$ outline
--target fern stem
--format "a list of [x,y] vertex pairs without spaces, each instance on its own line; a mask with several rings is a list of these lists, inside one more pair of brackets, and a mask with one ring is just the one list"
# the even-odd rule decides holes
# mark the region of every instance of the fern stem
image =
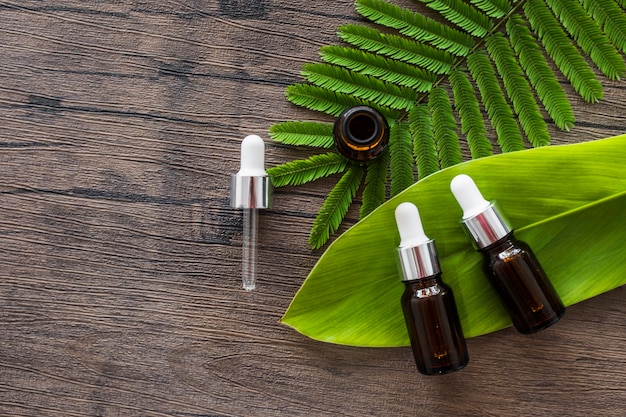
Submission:
[[316,217],[309,236],[309,244],[313,249],[317,249],[324,245],[328,240],[331,233],[333,233],[338,229],[341,222],[347,213],[349,207],[352,202],[363,179],[364,169],[358,166],[350,166],[348,170],[342,177],[328,195]]
[[472,158],[475,159],[491,155],[493,154],[491,142],[486,138],[486,129],[478,100],[473,87],[466,72],[460,70],[456,70],[450,74],[450,81],[454,95],[455,105],[461,119],[461,132],[465,134]]
[[[527,0],[523,0],[515,1],[515,3],[506,16],[498,21],[493,27],[490,32],[473,45],[467,54],[459,57],[452,66],[449,72],[443,75],[433,84],[433,88],[440,86],[447,78],[449,73],[466,65],[467,57],[484,47],[484,39],[490,36],[500,30],[501,26],[507,22],[510,17],[523,7]],[[414,104],[420,104],[427,98],[427,94],[421,94],[418,98]]]

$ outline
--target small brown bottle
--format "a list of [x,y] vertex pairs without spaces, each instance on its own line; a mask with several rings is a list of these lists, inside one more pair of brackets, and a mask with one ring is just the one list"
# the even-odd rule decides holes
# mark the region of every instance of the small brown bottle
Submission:
[[434,241],[428,238],[424,233],[417,207],[411,203],[402,203],[396,208],[395,215],[401,239],[398,251],[405,289],[401,302],[417,370],[425,375],[441,374],[462,369],[469,361],[469,357],[452,291],[441,279],[441,270]]
[[384,150],[389,140],[389,127],[385,118],[375,109],[365,106],[357,106],[345,110],[335,121],[333,133],[335,143],[339,152],[347,158],[359,164],[363,164],[379,156]]
[[473,180],[468,175],[459,175],[452,180],[451,189],[464,212],[462,224],[478,251],[483,254],[483,268],[490,282],[507,308],[515,328],[522,333],[529,334],[548,327],[558,321],[565,312],[565,308],[558,295],[534,254],[528,245],[514,237],[512,228],[499,211],[496,205],[485,200]]

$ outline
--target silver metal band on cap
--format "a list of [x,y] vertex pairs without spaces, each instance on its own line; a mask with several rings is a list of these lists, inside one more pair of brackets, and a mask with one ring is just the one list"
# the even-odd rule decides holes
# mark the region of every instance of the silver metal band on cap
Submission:
[[231,199],[230,204],[232,208],[247,209],[265,209],[271,207],[271,197],[272,185],[268,176],[250,176],[234,174],[231,177]]
[[513,230],[508,220],[502,215],[496,202],[492,202],[484,211],[474,216],[461,221],[465,229],[475,246],[479,249],[485,248],[506,236]]
[[436,248],[433,239],[427,242],[416,246],[399,247],[398,251],[403,278],[403,281],[409,281],[428,277],[440,273],[441,271]]

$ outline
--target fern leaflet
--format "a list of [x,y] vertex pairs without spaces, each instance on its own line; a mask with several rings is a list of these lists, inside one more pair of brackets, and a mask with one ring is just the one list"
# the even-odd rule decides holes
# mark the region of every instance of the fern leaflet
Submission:
[[545,122],[534,96],[531,91],[530,86],[523,72],[515,58],[514,52],[508,41],[504,37],[501,33],[495,33],[486,39],[486,43],[488,51],[495,63],[498,70],[501,75],[508,95],[519,117],[519,121],[526,134],[531,144],[535,147],[545,146],[550,144],[550,136]]
[[339,28],[338,36],[346,42],[363,50],[382,55],[401,61],[421,67],[429,71],[439,74],[447,73],[451,69],[455,62],[454,56],[443,50],[395,35],[389,34],[384,34],[375,29],[359,25],[344,25]]
[[549,56],[553,59],[559,69],[567,79],[571,82],[573,87],[586,101],[594,103],[602,99],[603,95],[602,85],[592,70],[573,44],[543,0],[527,0],[524,6],[524,12],[533,29],[537,34]]
[[437,87],[430,91],[428,104],[432,117],[435,142],[439,157],[441,167],[444,168],[452,166],[462,162],[462,158],[457,131],[457,127],[447,90],[441,87]]
[[376,103],[382,106],[390,107],[396,109],[410,109],[417,97],[417,93],[413,90],[382,81],[370,76],[361,75],[343,68],[337,66],[326,64],[312,64],[304,64],[302,73],[312,84],[340,93],[347,94]]
[[444,25],[434,20],[382,0],[357,0],[356,5],[357,12],[375,23],[396,29],[401,33],[422,42],[427,42],[434,46],[459,56],[466,56],[473,46],[474,42],[471,35]]
[[267,171],[272,180],[272,184],[276,187],[291,185],[299,185],[325,177],[345,170],[347,166],[347,160],[335,152],[324,153],[326,154],[315,155],[305,160],[296,160],[270,168]]
[[612,0],[580,0],[587,13],[596,21],[610,40],[622,51],[626,53],[626,16],[617,4]]
[[420,104],[411,109],[408,116],[410,132],[414,145],[413,153],[417,167],[418,179],[422,179],[431,174],[439,170],[439,165],[430,112],[426,104]]
[[330,233],[334,233],[338,229],[341,222],[345,216],[352,201],[362,181],[364,171],[363,167],[351,166],[331,191],[325,200],[315,220],[310,233],[309,244],[313,249],[319,248],[329,239]]
[[567,0],[547,0],[547,2],[567,30],[577,42],[581,48],[592,60],[601,71],[609,78],[615,80],[620,78],[626,70],[626,64],[618,52],[598,26],[585,11],[580,3]]
[[391,183],[390,188],[391,196],[395,196],[414,183],[412,153],[412,143],[408,123],[404,122],[400,122],[392,126],[390,132],[390,138],[389,142],[391,158]]
[[341,66],[364,75],[374,76],[382,80],[413,89],[419,92],[428,91],[437,80],[436,74],[415,67],[415,66],[367,52],[364,52],[357,49],[337,46],[327,46],[320,49],[320,54],[323,60],[331,64]]
[[363,100],[348,94],[339,93],[320,87],[308,84],[294,84],[287,87],[286,92],[286,96],[289,101],[297,105],[316,111],[324,112],[333,116],[339,116],[346,108],[362,105],[373,107],[386,117],[393,120],[398,117],[398,112],[384,106],[380,106],[367,100]]
[[569,130],[574,124],[575,118],[573,109],[562,87],[540,50],[536,40],[520,16],[515,14],[511,16],[507,24],[507,31],[513,47],[518,56],[519,61],[546,110],[557,126],[561,129]]
[[455,106],[461,119],[461,132],[465,134],[472,158],[475,159],[491,155],[493,152],[491,143],[486,136],[486,129],[480,109],[479,103],[467,74],[460,70],[456,70],[450,74],[449,79],[453,90]]
[[507,0],[470,0],[472,4],[478,8],[483,11],[489,16],[495,18],[501,18],[508,14],[511,11],[512,7],[511,3]]
[[311,122],[296,122],[291,121],[274,124],[269,129],[269,134],[272,139],[277,142],[289,145],[300,146],[305,146],[325,148],[330,148],[334,145],[333,128],[333,124],[329,123]]
[[448,20],[472,35],[478,37],[485,37],[493,27],[493,23],[490,18],[475,8],[470,4],[463,1],[453,0],[420,0],[432,9],[437,11]]
[[362,204],[360,210],[360,218],[363,218],[369,214],[380,205],[383,204],[386,198],[386,186],[387,182],[390,157],[390,153],[388,149],[379,156],[376,162],[367,166],[367,172],[365,180],[365,184],[362,195]]
[[498,142],[503,152],[510,152],[524,149],[523,139],[518,125],[514,118],[511,108],[504,98],[504,94],[501,89],[490,61],[484,51],[479,50],[469,56],[467,60],[468,67],[472,76],[476,82],[482,97],[482,101],[498,137]]

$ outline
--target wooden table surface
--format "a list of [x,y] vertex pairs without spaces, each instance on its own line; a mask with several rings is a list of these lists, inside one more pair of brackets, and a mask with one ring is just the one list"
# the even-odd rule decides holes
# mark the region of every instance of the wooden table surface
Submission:
[[[620,288],[569,308],[561,323],[549,330],[529,337],[510,329],[468,340],[472,362],[465,370],[441,377],[422,377],[415,369],[410,348],[368,349],[331,345],[310,340],[278,322],[301,283],[322,252],[308,250],[306,242],[313,218],[336,177],[303,187],[276,190],[274,208],[262,215],[258,289],[247,293],[240,286],[242,216],[229,208],[228,175],[237,171],[241,138],[253,132],[266,137],[268,166],[307,156],[307,152],[269,142],[266,129],[273,123],[286,120],[329,120],[289,104],[284,97],[285,86],[298,81],[301,64],[316,60],[320,45],[339,43],[334,33],[340,24],[359,21],[351,1],[259,0],[165,0],[161,1],[119,0],[0,0],[0,416],[626,416],[626,365],[625,288]],[[574,99],[579,124],[572,132],[554,132],[556,144],[585,141],[624,133],[626,83],[603,80],[607,97],[594,107]],[[354,223],[357,210],[351,209],[348,223]]]

